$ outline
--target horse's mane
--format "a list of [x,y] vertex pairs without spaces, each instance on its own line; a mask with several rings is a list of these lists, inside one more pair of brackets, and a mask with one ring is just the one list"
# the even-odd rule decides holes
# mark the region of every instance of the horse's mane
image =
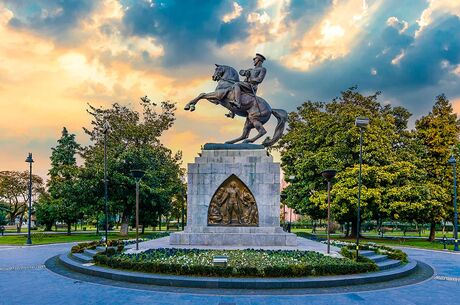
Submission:
[[239,81],[239,75],[237,71],[232,67],[224,65],[222,65],[228,72],[229,73],[227,77],[225,78],[235,81]]

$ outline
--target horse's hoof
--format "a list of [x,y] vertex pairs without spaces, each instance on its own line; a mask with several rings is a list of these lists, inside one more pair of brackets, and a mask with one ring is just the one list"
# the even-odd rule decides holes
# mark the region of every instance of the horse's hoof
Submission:
[[191,112],[195,111],[195,106],[191,105],[193,106],[190,106],[190,110]]
[[242,143],[244,144],[251,143],[253,143],[249,140],[244,140]]
[[190,111],[190,105],[187,104],[184,108],[184,110],[188,111],[189,109]]

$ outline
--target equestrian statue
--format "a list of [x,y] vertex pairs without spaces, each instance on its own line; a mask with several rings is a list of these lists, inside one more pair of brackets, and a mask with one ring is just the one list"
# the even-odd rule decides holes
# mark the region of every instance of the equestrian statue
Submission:
[[[273,138],[267,137],[262,144],[266,147],[272,146],[282,137],[288,115],[286,111],[282,109],[272,109],[268,103],[262,98],[256,95],[258,86],[264,80],[266,73],[266,68],[262,66],[266,58],[262,55],[257,53],[253,59],[254,63],[254,68],[244,70],[240,70],[239,74],[235,69],[229,66],[221,65],[216,64],[215,71],[211,79],[218,82],[217,86],[214,92],[206,93],[201,93],[184,107],[185,110],[194,111],[195,107],[199,100],[204,99],[217,105],[221,105],[230,111],[226,116],[232,118],[236,115],[246,117],[242,135],[235,139],[225,142],[227,144],[233,144],[243,140],[243,143],[252,143],[264,136],[267,132],[263,126],[269,120],[272,114],[277,120],[277,125],[274,133]],[[254,127],[259,133],[250,139],[249,137],[250,132]],[[240,81],[239,75],[244,77],[244,81]]]

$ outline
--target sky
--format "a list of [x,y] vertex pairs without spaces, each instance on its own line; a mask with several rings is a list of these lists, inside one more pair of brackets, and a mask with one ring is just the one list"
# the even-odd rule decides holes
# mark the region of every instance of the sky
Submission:
[[[162,138],[163,143],[174,151],[183,150],[184,164],[192,162],[204,143],[225,141],[240,136],[244,118],[225,118],[226,109],[201,100],[193,113],[182,110],[185,104],[202,92],[212,92],[217,84],[211,79],[216,63],[234,66],[237,70],[250,68],[255,52],[262,53],[266,58],[267,76],[257,92],[274,107],[293,111],[306,100],[328,101],[355,84],[364,94],[382,91],[380,103],[406,107],[413,115],[412,121],[429,112],[437,95],[444,93],[452,102],[456,111],[460,112],[460,0],[222,0],[99,0],[0,0],[0,170],[27,170],[25,159],[30,151],[35,156],[34,171],[45,178],[49,167],[51,148],[55,146],[64,126],[85,146],[90,142],[81,127],[90,125],[90,118],[86,111],[88,104],[106,108],[116,102],[137,108],[138,97],[147,95],[154,101],[170,100],[177,103],[176,123]],[[269,134],[273,132],[273,119],[268,124]]]

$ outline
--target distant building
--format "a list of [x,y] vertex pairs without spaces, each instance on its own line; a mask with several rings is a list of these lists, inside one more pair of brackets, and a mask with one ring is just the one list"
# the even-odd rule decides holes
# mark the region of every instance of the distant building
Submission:
[[[281,211],[280,212],[281,220],[282,224],[284,221],[289,222],[297,222],[301,217],[301,215],[296,214],[293,209],[292,209],[288,207],[281,203],[280,207]],[[280,180],[280,191],[281,191],[289,185],[289,183],[285,181],[284,177],[284,173],[285,172],[281,171]]]

